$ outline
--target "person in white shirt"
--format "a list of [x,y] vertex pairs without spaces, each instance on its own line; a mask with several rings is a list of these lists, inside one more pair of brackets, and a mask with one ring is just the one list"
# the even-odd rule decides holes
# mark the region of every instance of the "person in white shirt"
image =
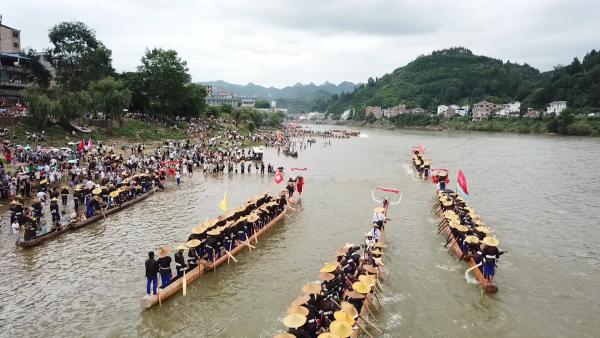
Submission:
[[16,219],[12,224],[11,227],[12,229],[15,242],[17,245],[20,239],[20,226]]
[[46,198],[46,193],[42,191],[39,191],[37,194],[37,198],[41,203],[45,202]]

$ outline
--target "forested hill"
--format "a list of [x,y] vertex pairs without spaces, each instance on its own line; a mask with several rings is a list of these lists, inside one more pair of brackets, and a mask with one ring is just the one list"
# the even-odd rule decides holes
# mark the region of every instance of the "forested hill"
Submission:
[[420,107],[432,109],[439,104],[458,103],[471,103],[491,96],[495,96],[502,100],[523,99],[530,93],[532,86],[543,77],[538,70],[526,64],[521,65],[484,56],[474,55],[470,50],[460,47],[432,52],[431,55],[421,56],[408,64],[378,79],[369,79],[366,84],[360,86],[352,93],[343,95],[329,102],[327,107],[329,112],[335,116],[349,108],[355,108],[361,112],[368,105],[376,105],[386,107],[404,103],[409,107]]
[[295,85],[282,88],[266,87],[250,83],[243,85],[234,84],[219,80],[220,81],[209,81],[201,82],[201,84],[210,85],[221,90],[227,91],[239,96],[247,96],[258,97],[268,99],[295,99],[314,96],[321,94],[340,94],[344,92],[352,92],[355,88],[355,84],[344,81],[337,85],[328,82],[318,85],[313,83],[307,84],[296,83]]

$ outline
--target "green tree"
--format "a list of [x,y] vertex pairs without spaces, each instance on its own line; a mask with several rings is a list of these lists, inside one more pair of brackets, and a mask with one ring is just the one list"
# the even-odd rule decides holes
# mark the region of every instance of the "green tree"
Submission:
[[184,95],[185,86],[190,82],[191,78],[188,72],[187,63],[180,58],[175,50],[167,50],[155,48],[151,50],[147,50],[141,60],[142,64],[138,68],[144,82],[144,91],[148,97],[150,105],[150,111],[154,114],[164,114],[176,116],[181,103],[181,100]]
[[83,113],[89,110],[92,106],[92,100],[89,94],[85,91],[80,91],[78,92],[64,92],[58,95],[57,104],[57,108],[54,112],[53,116],[60,121],[63,125],[72,120],[83,117]]
[[128,107],[131,101],[131,94],[130,90],[126,88],[123,82],[112,77],[107,77],[99,81],[91,83],[87,92],[88,92],[91,98],[91,104],[95,112],[103,112],[108,118],[122,122],[123,110]]
[[198,84],[190,83],[185,85],[182,92],[180,103],[178,110],[180,116],[191,117],[198,117],[206,108],[206,103],[205,98],[207,94],[204,86]]
[[[240,112],[238,111],[240,110],[234,110],[232,106],[229,104],[223,104],[219,107],[219,111],[221,115],[228,115],[235,119],[232,114],[235,114],[236,111]],[[240,121],[238,120],[241,119],[241,114],[240,114],[236,123]]]
[[50,42],[54,45],[48,51],[49,56],[52,64],[56,70],[57,79],[64,89],[72,91],[85,90],[90,82],[99,80],[114,73],[112,66],[111,51],[104,46],[104,44],[97,39],[93,30],[81,22],[63,22],[50,29],[49,36]]
[[[255,108],[267,109],[270,108],[270,102],[266,100],[256,100],[255,103]],[[280,103],[279,100],[278,103]]]
[[148,111],[150,106],[149,98],[146,94],[144,90],[144,80],[142,74],[138,72],[126,72],[121,74],[120,78],[131,93],[131,100],[129,108],[130,111],[140,112],[144,113]]
[[31,121],[37,129],[42,129],[47,125],[49,116],[53,115],[57,107],[57,103],[41,91],[39,87],[35,86],[25,88],[23,95],[28,106],[28,111],[31,115],[30,123]]

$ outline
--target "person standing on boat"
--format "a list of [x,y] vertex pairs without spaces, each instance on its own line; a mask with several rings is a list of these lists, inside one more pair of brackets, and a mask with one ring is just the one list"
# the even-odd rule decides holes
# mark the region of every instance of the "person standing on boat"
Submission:
[[185,247],[183,246],[179,246],[177,251],[174,256],[174,257],[176,268],[177,277],[182,277],[184,271],[187,267],[183,253],[184,253]]
[[481,251],[481,255],[484,279],[485,278],[493,282],[496,266],[496,262],[499,258],[504,252],[498,250],[499,240],[494,237],[489,236],[484,238],[482,242],[485,245]]
[[170,265],[172,260],[170,256],[169,257],[170,252],[170,248],[164,247],[159,250],[159,258],[157,262],[159,267],[159,271],[161,276],[161,287],[164,288],[169,285],[171,280],[172,274],[171,267]]
[[150,251],[148,254],[148,258],[145,262],[146,275],[147,281],[147,285],[146,289],[149,296],[151,291],[151,287],[152,285],[153,294],[156,295],[157,293],[157,275],[159,272],[159,267],[158,263],[154,258],[154,252]]
[[67,201],[69,193],[69,191],[68,187],[64,186],[63,185],[61,192],[61,194],[62,204],[64,208],[67,204]]

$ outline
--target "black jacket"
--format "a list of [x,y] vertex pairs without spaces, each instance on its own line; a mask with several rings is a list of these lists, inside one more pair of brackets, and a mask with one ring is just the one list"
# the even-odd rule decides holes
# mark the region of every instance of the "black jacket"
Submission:
[[159,270],[158,262],[156,260],[149,258],[145,261],[146,275],[146,277],[154,277],[158,274]]

